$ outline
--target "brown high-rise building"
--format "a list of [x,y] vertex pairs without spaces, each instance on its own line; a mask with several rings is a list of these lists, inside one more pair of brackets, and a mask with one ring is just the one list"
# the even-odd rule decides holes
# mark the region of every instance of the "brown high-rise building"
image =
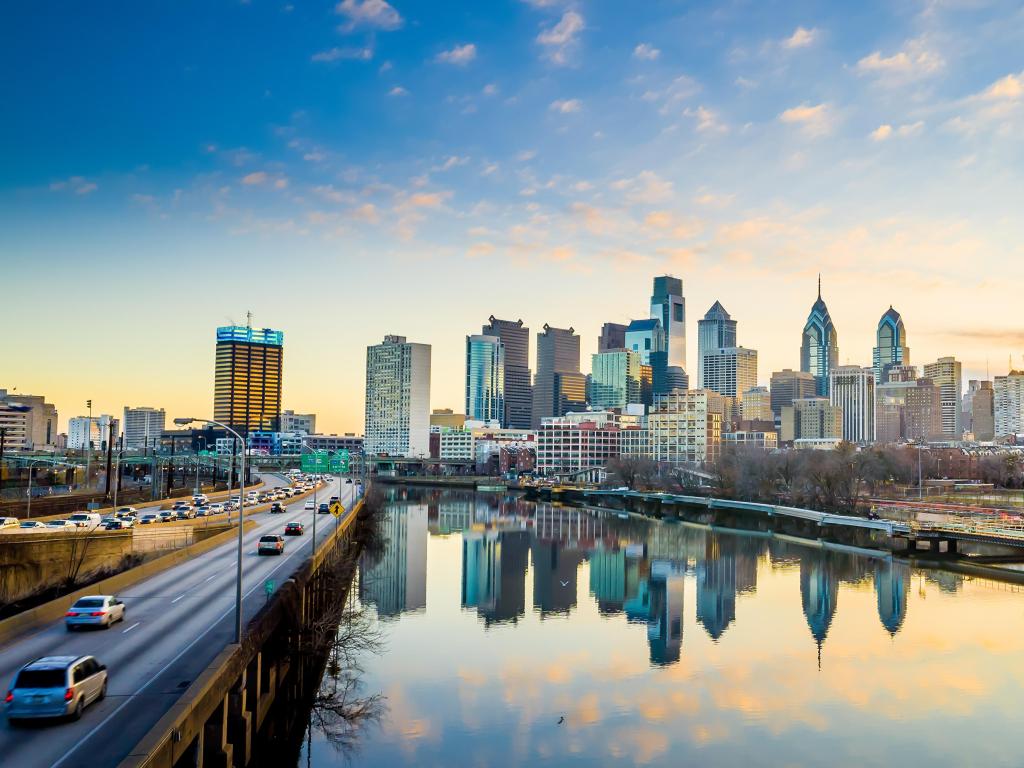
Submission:
[[586,378],[580,371],[580,338],[572,328],[562,329],[551,327],[545,324],[543,333],[537,334],[537,369],[533,390],[532,424],[534,428],[540,427],[544,418],[563,415],[570,410],[584,410],[586,406],[585,396]]
[[598,353],[617,350],[625,348],[625,333],[628,325],[610,322],[607,322],[602,325],[601,333],[598,339]]
[[910,441],[924,441],[940,439],[943,435],[943,427],[941,390],[930,378],[917,379],[917,385],[906,389],[904,412],[905,436]]
[[256,431],[272,431],[278,428],[281,410],[283,343],[283,332],[266,328],[256,329],[245,326],[218,327],[217,333],[214,402],[214,420],[225,424],[243,435]]
[[501,422],[506,428],[529,429],[531,425],[532,399],[531,384],[531,370],[529,364],[530,331],[521,320],[513,321],[501,320],[491,316],[488,322],[482,329],[482,335],[498,337],[504,347],[504,417]]
[[813,374],[806,372],[786,369],[772,373],[770,383],[770,402],[772,411],[775,417],[779,417],[784,407],[793,405],[793,400],[814,397],[816,392],[816,382]]

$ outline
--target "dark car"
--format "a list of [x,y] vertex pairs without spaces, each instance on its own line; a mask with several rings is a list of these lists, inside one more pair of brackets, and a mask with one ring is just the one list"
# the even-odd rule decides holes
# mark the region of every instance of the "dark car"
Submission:
[[279,502],[274,501],[271,505],[269,510],[271,514],[282,513],[285,511],[284,506]]
[[339,501],[340,500],[338,496],[331,496],[329,502],[330,500],[330,504],[332,504]]
[[353,479],[350,478],[346,479],[346,484],[352,484],[352,480]]
[[330,512],[330,508],[329,504],[325,503],[320,503],[318,509],[318,514],[327,514]]
[[304,535],[304,527],[302,523],[298,522],[290,522],[285,526],[284,535],[289,536],[297,536]]

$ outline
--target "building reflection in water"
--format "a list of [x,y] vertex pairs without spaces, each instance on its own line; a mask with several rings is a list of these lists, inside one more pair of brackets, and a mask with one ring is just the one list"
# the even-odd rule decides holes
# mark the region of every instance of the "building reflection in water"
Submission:
[[[645,624],[651,665],[667,665],[679,661],[684,630],[684,599],[688,579],[694,582],[694,618],[712,640],[718,642],[738,620],[737,598],[757,592],[758,566],[799,569],[799,598],[819,660],[837,611],[841,584],[873,584],[881,627],[891,635],[898,634],[906,619],[911,569],[888,558],[872,558],[763,536],[724,532],[691,525],[666,525],[635,517],[623,519],[613,514],[528,502],[517,497],[434,492],[396,494],[387,510],[383,528],[387,540],[382,557],[372,563],[365,558],[360,567],[360,597],[385,617],[425,608],[427,535],[462,535],[461,607],[475,611],[485,625],[517,621],[527,613],[528,582],[532,566],[532,607],[543,620],[577,609],[579,569],[586,561],[589,571],[588,588],[600,614],[611,619],[622,613],[628,622]],[[963,577],[931,572],[925,577],[947,592],[959,589]]]

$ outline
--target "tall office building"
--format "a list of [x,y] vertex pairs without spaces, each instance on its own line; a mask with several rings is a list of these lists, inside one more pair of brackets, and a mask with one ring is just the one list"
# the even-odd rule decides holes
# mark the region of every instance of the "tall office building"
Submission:
[[223,423],[245,436],[251,431],[278,431],[281,408],[283,352],[283,332],[267,328],[257,329],[247,326],[227,326],[217,328],[214,397],[214,420]]
[[970,380],[968,393],[964,397],[965,403],[969,406],[965,411],[964,415],[969,418],[969,424],[965,425],[965,431],[970,431],[974,436],[975,440],[985,442],[993,440],[995,435],[994,410],[994,395],[993,382],[985,380]]
[[748,389],[742,393],[741,410],[741,417],[743,421],[754,421],[771,422],[774,418],[771,406],[771,396],[768,387],[756,386]]
[[928,378],[917,379],[915,386],[905,389],[904,422],[904,435],[906,439],[918,442],[941,439],[943,435],[943,411],[940,387]]
[[876,385],[887,382],[889,369],[896,365],[910,365],[910,351],[907,343],[905,326],[899,313],[891,305],[878,322],[876,336],[876,346],[873,351],[873,372]]
[[875,386],[875,441],[883,444],[894,443],[907,438],[907,421],[906,410],[908,390],[917,387],[917,372],[915,366],[905,365],[893,365],[888,368],[886,381]]
[[498,337],[486,335],[472,335],[466,337],[466,417],[470,420],[505,423],[505,353],[504,346]]
[[166,414],[164,409],[159,409],[148,407],[125,407],[123,413],[123,426],[124,448],[129,449],[138,449],[155,448],[165,427]]
[[801,399],[815,396],[817,390],[815,378],[810,373],[788,369],[772,373],[770,382],[771,404],[772,411],[775,417],[779,417],[784,407],[791,406],[795,399]]
[[598,353],[622,349],[626,347],[625,338],[625,333],[628,325],[610,322],[607,322],[602,325],[601,333],[598,339]]
[[588,388],[588,400],[593,411],[616,408],[624,408],[629,404],[638,404],[642,402],[642,367],[639,353],[624,349],[598,353],[592,356],[592,372]]
[[875,408],[874,397],[875,385],[873,368],[863,368],[859,366],[836,366],[830,372],[830,402],[842,410],[842,439],[852,443],[866,443],[875,441]]
[[698,321],[698,338],[697,383],[703,382],[703,359],[705,354],[718,349],[737,347],[737,321],[733,320],[720,302],[716,301],[702,319]]
[[580,373],[580,337],[576,335],[573,328],[565,329],[555,328],[545,324],[543,333],[537,333],[537,370],[534,382],[532,418],[534,428],[539,428],[544,418],[563,415],[570,410],[584,410],[586,405],[586,377]]
[[962,440],[961,414],[962,386],[961,363],[952,357],[941,357],[937,362],[924,365],[924,377],[932,380],[940,390],[942,421],[942,437],[947,440]]
[[1005,437],[1024,433],[1024,371],[1018,370],[1011,370],[1008,375],[995,377],[994,386],[994,432],[996,437]]
[[393,456],[415,457],[429,455],[431,346],[426,344],[408,342],[404,336],[387,335],[381,344],[367,347],[364,451],[369,455],[384,453]]
[[821,296],[821,281],[819,275],[818,286],[818,295],[809,315],[802,334],[801,353],[801,371],[811,373],[815,378],[817,396],[828,397],[829,371],[838,364],[838,337],[826,305]]
[[701,388],[708,389],[741,402],[743,393],[757,385],[757,350],[740,347],[731,347],[705,350]]
[[6,450],[34,450],[49,446],[56,446],[58,431],[58,414],[54,405],[46,402],[43,396],[16,393],[0,388],[0,427],[3,431],[3,440]]
[[[666,365],[667,369],[678,368],[681,373],[686,371],[685,300],[683,296],[683,287],[681,279],[667,275],[654,278],[650,317],[660,320],[666,338]],[[672,372],[668,374],[667,381],[678,380],[678,373]]]
[[637,353],[640,355],[642,365],[653,366],[652,355],[665,352],[665,335],[660,320],[656,319],[633,320],[628,326],[624,334],[625,348]]
[[504,375],[504,402],[505,414],[501,421],[505,428],[530,429],[532,421],[532,405],[531,372],[529,363],[530,331],[524,324],[522,320],[512,321],[497,319],[492,315],[482,329],[482,335],[497,337],[504,347],[505,370]]

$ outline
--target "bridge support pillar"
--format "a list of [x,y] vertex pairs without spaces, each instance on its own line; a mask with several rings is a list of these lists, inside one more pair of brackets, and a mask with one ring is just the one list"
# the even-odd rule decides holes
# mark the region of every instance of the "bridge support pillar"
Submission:
[[234,764],[233,746],[228,740],[228,698],[226,694],[222,701],[204,726],[198,752],[200,756],[199,765],[203,768],[231,768]]
[[236,688],[228,694],[229,715],[227,720],[228,728],[228,737],[234,748],[236,768],[248,765],[251,758],[252,732],[252,717],[246,706],[247,691],[245,687],[245,676],[244,673]]

